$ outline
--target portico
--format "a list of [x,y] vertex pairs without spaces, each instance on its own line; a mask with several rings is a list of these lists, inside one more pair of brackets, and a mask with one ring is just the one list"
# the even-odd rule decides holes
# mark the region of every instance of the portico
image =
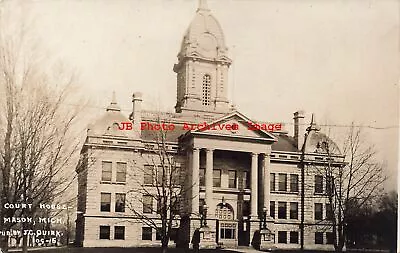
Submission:
[[[210,221],[208,225],[218,230],[220,217],[215,217],[219,205],[229,205],[232,209],[232,221],[237,222],[243,219],[250,224],[244,224],[242,231],[234,230],[238,235],[233,237],[237,245],[238,237],[242,236],[241,232],[245,232],[249,237],[247,241],[251,241],[255,231],[259,229],[259,215],[263,209],[269,207],[269,172],[271,144],[275,142],[275,137],[269,133],[261,130],[248,130],[239,123],[249,121],[242,114],[235,112],[218,121],[223,123],[227,122],[241,125],[237,132],[227,131],[223,133],[210,130],[198,130],[189,132],[180,139],[182,146],[186,147],[189,169],[191,176],[190,213],[193,218],[200,216],[200,210],[204,204],[208,208],[207,217]],[[251,203],[249,213],[245,210],[247,203]],[[259,189],[259,179],[264,183],[260,184],[263,189]],[[250,180],[250,190],[244,183],[248,184]],[[193,224],[192,232],[197,227]],[[221,238],[221,233],[216,232]],[[258,193],[262,194],[259,199]]]

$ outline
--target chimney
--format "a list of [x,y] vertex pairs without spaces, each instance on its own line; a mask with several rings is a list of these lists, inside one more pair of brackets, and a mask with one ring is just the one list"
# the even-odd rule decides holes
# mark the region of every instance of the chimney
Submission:
[[133,122],[133,128],[135,131],[135,132],[140,130],[140,124],[142,120],[141,113],[142,95],[143,94],[139,92],[135,92],[132,96],[133,109],[130,118]]
[[305,126],[304,121],[305,115],[304,117],[305,113],[303,110],[299,110],[294,113],[294,138],[297,144],[297,148],[300,150],[301,149],[304,142]]

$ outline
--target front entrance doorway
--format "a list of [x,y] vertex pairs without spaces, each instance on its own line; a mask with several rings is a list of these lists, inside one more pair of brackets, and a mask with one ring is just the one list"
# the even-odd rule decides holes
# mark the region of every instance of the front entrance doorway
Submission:
[[217,243],[221,245],[228,246],[236,246],[237,242],[238,234],[237,236],[238,228],[238,222],[234,219],[234,215],[233,208],[229,204],[225,203],[218,204],[215,212],[215,216],[217,220],[216,232],[217,238]]

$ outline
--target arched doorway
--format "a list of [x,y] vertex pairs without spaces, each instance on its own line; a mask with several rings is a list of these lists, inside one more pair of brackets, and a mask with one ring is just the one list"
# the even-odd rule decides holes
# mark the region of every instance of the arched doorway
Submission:
[[232,206],[226,203],[221,203],[219,204],[218,204],[215,210],[215,216],[217,220],[217,238],[218,242],[223,244],[226,245],[232,244],[236,245],[237,243],[237,222],[234,218],[234,212]]

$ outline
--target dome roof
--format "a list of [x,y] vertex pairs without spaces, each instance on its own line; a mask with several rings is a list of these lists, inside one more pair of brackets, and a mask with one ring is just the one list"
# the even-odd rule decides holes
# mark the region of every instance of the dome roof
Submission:
[[115,93],[113,93],[113,97],[110,105],[106,108],[106,112],[97,120],[92,124],[89,125],[88,130],[88,135],[105,136],[126,137],[130,137],[132,131],[119,130],[118,126],[122,122],[131,122],[126,116],[121,113],[121,110],[116,101],[115,97]]
[[321,132],[320,133],[320,129],[315,122],[315,117],[313,113],[310,126],[308,128],[309,132],[306,144],[305,151],[307,153],[326,153],[328,149],[331,154],[340,155],[341,153],[339,148],[335,142],[330,139],[327,135]]
[[328,147],[331,154],[340,155],[341,153],[338,146],[325,134],[317,131],[316,130],[312,130],[309,134],[306,145],[305,150],[306,153],[314,153],[312,152],[319,153],[326,153],[326,148]]
[[217,19],[213,16],[208,8],[205,0],[200,0],[199,7],[193,20],[187,30],[182,41],[180,54],[186,55],[190,55],[194,51],[207,58],[216,58],[226,53],[227,49],[225,42],[224,35],[221,27]]

